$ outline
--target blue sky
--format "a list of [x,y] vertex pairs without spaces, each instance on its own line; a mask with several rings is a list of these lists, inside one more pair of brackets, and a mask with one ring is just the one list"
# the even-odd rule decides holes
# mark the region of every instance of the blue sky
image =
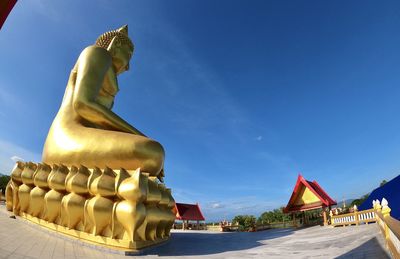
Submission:
[[70,71],[82,49],[92,44],[101,33],[128,23],[130,35],[136,47],[130,70],[119,77],[120,92],[116,99],[114,111],[144,133],[162,143],[166,151],[166,184],[170,187],[177,202],[199,202],[208,220],[228,219],[238,214],[258,214],[287,204],[299,172],[308,180],[317,180],[333,198],[339,200],[358,197],[378,186],[381,180],[392,178],[400,173],[400,21],[400,3],[395,1],[245,1],[47,1],[18,1],[0,32],[0,172],[9,173],[15,157],[40,162],[42,147],[49,127],[60,105]]

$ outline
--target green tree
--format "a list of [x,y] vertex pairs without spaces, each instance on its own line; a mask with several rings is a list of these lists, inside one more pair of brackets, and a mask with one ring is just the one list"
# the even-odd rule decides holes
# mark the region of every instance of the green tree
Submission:
[[361,197],[352,201],[350,207],[353,207],[355,204],[357,207],[360,206],[369,196],[369,194],[366,194]]
[[0,190],[1,188],[4,195],[5,191],[5,190],[8,183],[10,179],[10,176],[6,175],[1,175],[0,173]]
[[265,224],[277,222],[289,221],[290,220],[290,216],[287,214],[283,213],[283,207],[282,207],[278,209],[274,209],[273,211],[267,211],[261,214],[257,221],[258,224]]
[[249,215],[245,217],[244,226],[246,230],[250,230],[254,228],[256,224],[256,220],[255,216],[251,215]]
[[380,187],[381,187],[387,183],[387,181],[386,180],[382,180],[381,184],[380,182]]
[[240,225],[242,230],[248,231],[255,227],[256,219],[253,215],[238,215],[234,217],[232,221],[235,225],[236,224]]

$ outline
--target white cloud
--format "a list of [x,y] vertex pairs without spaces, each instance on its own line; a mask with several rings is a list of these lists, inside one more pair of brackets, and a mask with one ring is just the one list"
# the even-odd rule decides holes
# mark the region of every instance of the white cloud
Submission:
[[226,206],[220,203],[213,203],[212,205],[211,203],[211,207],[214,209],[218,209],[223,208]]
[[261,141],[263,138],[261,135],[256,138],[257,141]]
[[[206,217],[206,221],[210,221],[214,222],[224,220],[222,219],[230,220],[237,215],[242,215],[246,214],[253,215],[257,217],[263,212],[274,209],[278,208],[284,205],[278,202],[270,201],[267,199],[261,198],[254,196],[244,196],[242,197],[237,197],[229,199],[226,199],[219,201],[200,202],[200,206],[205,217]],[[202,207],[201,204],[205,204]]]
[[14,155],[14,157],[13,155],[10,159],[15,162],[22,161],[24,161],[24,159]]
[[11,171],[15,163],[15,160],[22,159],[26,161],[30,161],[39,162],[41,161],[41,155],[18,145],[5,140],[0,139],[0,173],[5,174],[10,174]]

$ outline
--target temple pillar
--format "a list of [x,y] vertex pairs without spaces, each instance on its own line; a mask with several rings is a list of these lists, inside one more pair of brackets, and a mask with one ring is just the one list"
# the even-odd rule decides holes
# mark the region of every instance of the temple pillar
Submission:
[[325,207],[321,208],[323,209],[323,222],[324,226],[327,226],[328,224],[327,220],[327,216],[326,213],[327,215],[326,208]]
[[309,217],[308,214],[305,213],[305,211],[304,211],[305,219],[305,223],[304,221],[305,225],[308,225],[309,221]]
[[295,213],[296,212],[292,213],[293,221],[293,227],[297,227]]

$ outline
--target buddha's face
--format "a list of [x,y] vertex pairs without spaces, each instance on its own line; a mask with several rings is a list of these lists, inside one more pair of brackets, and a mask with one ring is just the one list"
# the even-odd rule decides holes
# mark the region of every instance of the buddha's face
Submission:
[[133,50],[126,44],[122,44],[124,45],[118,46],[113,50],[112,60],[114,69],[117,75],[129,70],[129,62],[133,53]]

